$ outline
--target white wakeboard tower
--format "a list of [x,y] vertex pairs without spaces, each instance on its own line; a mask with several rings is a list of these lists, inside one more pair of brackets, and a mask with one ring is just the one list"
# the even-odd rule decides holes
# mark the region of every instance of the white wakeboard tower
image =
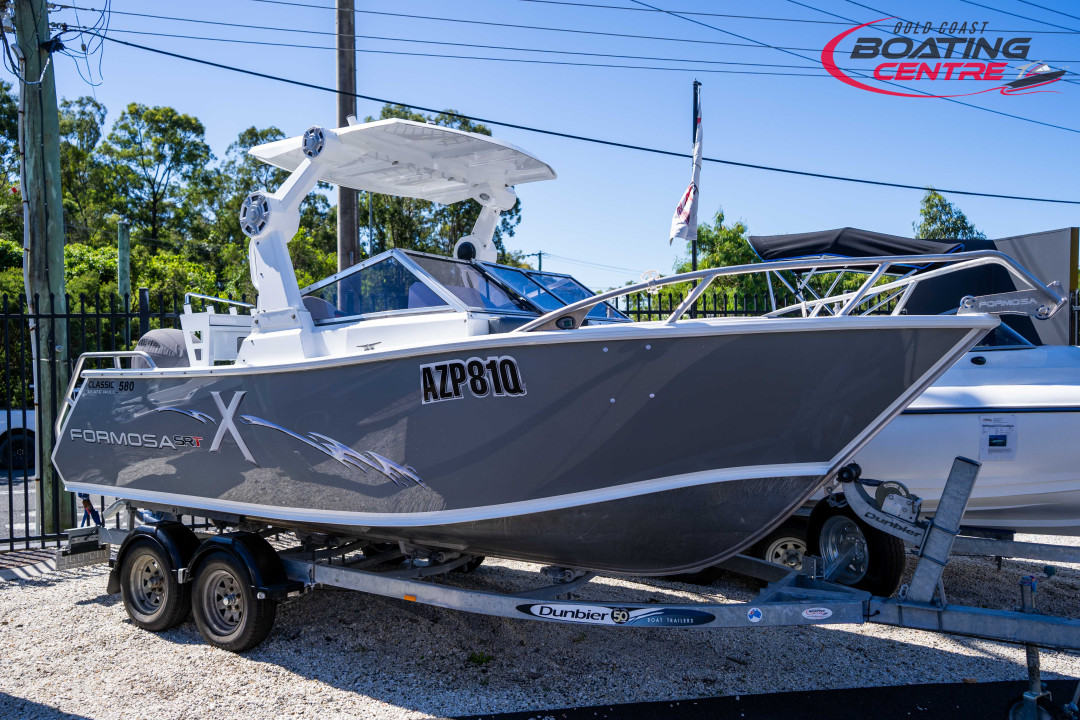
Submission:
[[303,135],[253,147],[248,153],[266,163],[291,171],[291,175],[275,192],[257,191],[246,197],[240,212],[241,229],[250,237],[249,250],[251,279],[258,294],[254,331],[311,330],[312,323],[301,297],[287,247],[299,228],[301,203],[320,181],[348,188],[449,204],[473,198],[483,207],[470,235],[457,240],[454,257],[494,262],[498,255],[492,240],[501,212],[511,209],[517,200],[513,185],[556,178],[553,168],[518,147],[488,136],[405,119],[388,119],[333,129],[312,126]]

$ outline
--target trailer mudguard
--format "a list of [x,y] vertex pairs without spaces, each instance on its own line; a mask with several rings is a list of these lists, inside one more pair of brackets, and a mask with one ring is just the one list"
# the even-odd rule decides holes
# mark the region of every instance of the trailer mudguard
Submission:
[[119,549],[108,579],[107,592],[113,594],[120,592],[120,575],[126,553],[133,542],[145,538],[157,544],[170,560],[171,566],[167,571],[174,572],[188,567],[199,546],[199,540],[193,531],[185,525],[177,521],[161,521],[161,522],[138,526],[126,536]]
[[215,553],[227,553],[236,559],[246,568],[252,589],[257,593],[263,593],[268,599],[278,599],[302,592],[304,587],[302,582],[290,580],[286,575],[282,562],[273,547],[260,535],[247,532],[237,532],[213,536],[201,544],[195,552],[189,564],[190,570],[189,579],[199,564]]

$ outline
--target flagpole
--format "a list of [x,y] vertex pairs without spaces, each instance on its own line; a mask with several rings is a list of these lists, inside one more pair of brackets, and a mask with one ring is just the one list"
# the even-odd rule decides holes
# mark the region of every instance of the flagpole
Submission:
[[[700,91],[701,83],[695,79],[693,86],[693,106],[692,123],[691,146],[696,142],[697,134],[698,119],[700,110],[699,104],[700,100]],[[692,257],[692,271],[698,271],[698,252],[697,235],[696,231],[691,239]]]

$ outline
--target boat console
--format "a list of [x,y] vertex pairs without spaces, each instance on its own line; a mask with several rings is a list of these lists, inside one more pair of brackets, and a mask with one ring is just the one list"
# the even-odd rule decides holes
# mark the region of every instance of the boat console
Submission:
[[[592,291],[571,276],[472,260],[462,260],[394,248],[300,290],[301,300],[312,321],[311,334],[328,355],[348,355],[423,341],[430,342],[468,336],[510,332],[542,315],[593,296]],[[180,321],[191,366],[209,366],[228,363],[258,364],[258,356],[243,348],[254,326],[253,305],[188,292]],[[588,313],[585,325],[631,322],[627,316],[608,303],[601,302]],[[193,312],[191,299],[205,300],[204,312]],[[216,302],[228,307],[227,313],[216,312]]]

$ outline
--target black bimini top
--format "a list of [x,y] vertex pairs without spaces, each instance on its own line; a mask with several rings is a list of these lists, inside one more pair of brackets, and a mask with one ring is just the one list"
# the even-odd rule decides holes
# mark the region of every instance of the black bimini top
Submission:
[[857,257],[873,257],[899,255],[947,254],[964,250],[993,249],[992,241],[981,240],[967,241],[914,239],[847,227],[838,229],[793,234],[749,237],[749,244],[763,261],[770,261],[822,256]]

